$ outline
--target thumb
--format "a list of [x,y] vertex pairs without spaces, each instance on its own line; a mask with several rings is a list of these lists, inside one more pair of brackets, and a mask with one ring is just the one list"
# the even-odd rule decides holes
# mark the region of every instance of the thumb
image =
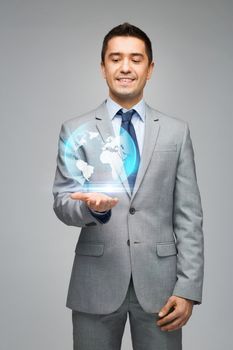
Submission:
[[159,313],[160,318],[161,317],[167,314],[172,307],[173,306],[175,305],[175,300],[170,298],[169,298],[167,302],[162,308]]
[[87,200],[88,196],[86,193],[78,192],[74,192],[76,193],[73,193],[69,196],[73,199],[85,201]]

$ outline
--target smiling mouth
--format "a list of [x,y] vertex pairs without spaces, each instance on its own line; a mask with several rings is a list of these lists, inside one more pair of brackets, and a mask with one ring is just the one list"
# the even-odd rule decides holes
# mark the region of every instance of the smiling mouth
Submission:
[[132,83],[135,79],[127,78],[119,78],[116,80],[123,84],[128,84]]

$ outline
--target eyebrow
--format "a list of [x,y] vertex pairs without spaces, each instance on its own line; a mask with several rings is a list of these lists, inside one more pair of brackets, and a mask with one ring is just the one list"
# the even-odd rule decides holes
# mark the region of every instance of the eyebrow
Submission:
[[[118,55],[122,55],[122,53],[118,52],[113,52],[109,54],[109,58],[110,57],[117,55],[120,56]],[[144,55],[140,53],[134,52],[136,53],[130,53],[131,56],[137,56],[144,57]]]

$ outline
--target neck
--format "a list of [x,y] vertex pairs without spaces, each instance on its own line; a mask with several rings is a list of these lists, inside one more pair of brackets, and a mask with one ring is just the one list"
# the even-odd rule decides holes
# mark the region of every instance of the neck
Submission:
[[126,98],[126,99],[121,98],[123,97],[113,96],[110,91],[109,95],[112,100],[121,106],[126,109],[130,109],[135,105],[143,98],[143,94],[141,94],[141,95],[131,99],[130,100]]

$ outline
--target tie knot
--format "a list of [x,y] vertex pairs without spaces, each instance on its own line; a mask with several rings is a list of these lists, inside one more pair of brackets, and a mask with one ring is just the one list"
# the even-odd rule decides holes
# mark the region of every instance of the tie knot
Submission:
[[124,113],[122,109],[120,109],[117,114],[121,115],[122,119],[122,122],[130,122],[133,115],[135,111],[134,109],[128,110],[128,111]]

